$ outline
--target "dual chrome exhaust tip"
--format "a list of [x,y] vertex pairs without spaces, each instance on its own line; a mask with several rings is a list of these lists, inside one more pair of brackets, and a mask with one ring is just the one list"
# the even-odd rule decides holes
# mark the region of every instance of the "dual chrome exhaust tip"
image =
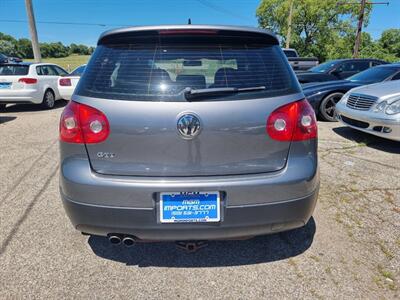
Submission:
[[123,244],[127,247],[131,247],[132,246],[136,243],[135,238],[135,237],[130,236],[126,236],[111,234],[108,238],[110,243],[114,245],[118,245],[122,243]]

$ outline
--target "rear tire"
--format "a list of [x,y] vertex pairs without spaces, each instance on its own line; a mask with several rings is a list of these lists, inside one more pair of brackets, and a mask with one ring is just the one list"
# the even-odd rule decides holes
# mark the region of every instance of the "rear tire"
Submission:
[[45,92],[42,103],[42,107],[46,109],[52,109],[54,107],[55,103],[55,96],[54,92],[50,89],[49,89]]
[[330,94],[324,98],[321,102],[319,109],[319,116],[325,121],[333,122],[337,122],[336,115],[335,105],[338,103],[344,94],[340,92],[337,92]]

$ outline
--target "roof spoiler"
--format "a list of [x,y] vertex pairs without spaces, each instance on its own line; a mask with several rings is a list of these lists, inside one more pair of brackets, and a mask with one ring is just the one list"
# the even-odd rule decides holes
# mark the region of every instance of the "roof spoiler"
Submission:
[[166,26],[146,26],[121,28],[108,31],[102,33],[98,41],[98,45],[116,43],[122,43],[123,40],[147,37],[159,38],[161,36],[174,36],[191,35],[189,36],[198,35],[205,35],[210,36],[214,35],[236,37],[254,38],[266,40],[271,44],[278,45],[280,44],[275,34],[269,31],[263,29],[252,27],[226,26],[196,25],[170,25]]

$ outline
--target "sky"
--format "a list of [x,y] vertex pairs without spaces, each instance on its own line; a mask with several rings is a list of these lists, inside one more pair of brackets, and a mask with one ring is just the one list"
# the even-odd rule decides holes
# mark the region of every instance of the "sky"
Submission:
[[[66,44],[75,43],[95,46],[99,36],[103,31],[118,27],[133,25],[186,24],[189,17],[193,24],[220,24],[257,26],[257,20],[255,13],[260,0],[33,0],[39,38],[40,42],[55,42],[60,41]],[[18,38],[29,38],[29,34],[24,0],[0,0],[0,31]],[[375,5],[369,24],[365,31],[369,32],[375,39],[379,37],[382,31],[389,28],[400,28],[400,0],[383,0],[391,2],[389,6],[383,5]],[[81,24],[55,24],[50,22],[79,23]],[[347,0],[356,2],[360,0]]]

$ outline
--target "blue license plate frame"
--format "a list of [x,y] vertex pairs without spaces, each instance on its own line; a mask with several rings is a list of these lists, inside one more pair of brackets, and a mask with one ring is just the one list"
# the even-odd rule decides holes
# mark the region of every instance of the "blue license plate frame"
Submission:
[[221,205],[220,192],[214,191],[210,192],[170,192],[160,193],[159,210],[159,219],[160,223],[216,223],[221,221]]
[[11,83],[7,82],[0,82],[0,89],[11,89]]

